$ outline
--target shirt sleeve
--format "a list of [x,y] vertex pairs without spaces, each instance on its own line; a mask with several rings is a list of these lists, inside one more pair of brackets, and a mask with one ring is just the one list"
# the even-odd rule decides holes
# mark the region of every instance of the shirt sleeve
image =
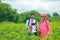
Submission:
[[48,34],[50,34],[50,22],[48,20],[47,22],[48,26],[47,24],[49,31],[48,29]]

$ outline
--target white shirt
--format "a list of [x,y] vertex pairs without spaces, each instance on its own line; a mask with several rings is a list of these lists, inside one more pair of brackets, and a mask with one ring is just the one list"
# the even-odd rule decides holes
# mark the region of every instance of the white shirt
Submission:
[[[29,28],[31,24],[31,20],[33,19],[30,19],[30,23],[29,20],[26,21],[26,28],[27,26],[29,31],[31,30]],[[36,32],[36,26],[34,25],[32,25],[32,33]],[[36,20],[34,18],[32,23],[35,23]],[[29,23],[29,27],[28,24],[28,21]],[[38,22],[37,23],[38,25]]]

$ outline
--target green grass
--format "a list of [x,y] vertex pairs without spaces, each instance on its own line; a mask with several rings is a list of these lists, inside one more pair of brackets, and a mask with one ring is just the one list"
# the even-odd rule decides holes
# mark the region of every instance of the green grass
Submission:
[[[34,36],[33,34],[30,36],[28,36],[28,31],[24,23],[19,23],[21,24],[17,23],[5,22],[1,23],[0,24],[0,40],[40,40],[39,33],[38,36]],[[52,32],[52,34],[48,37],[46,38],[49,40],[60,40],[60,21],[53,21],[55,22],[51,22]]]

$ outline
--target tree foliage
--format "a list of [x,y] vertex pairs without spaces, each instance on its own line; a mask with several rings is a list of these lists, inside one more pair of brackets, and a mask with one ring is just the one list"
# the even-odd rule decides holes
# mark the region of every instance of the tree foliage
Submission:
[[[40,14],[42,13],[37,12],[39,11],[33,10],[24,12],[19,14],[16,9],[12,9],[10,5],[6,3],[0,3],[0,22],[6,21],[11,22],[21,23],[25,23],[27,19],[28,20],[30,17],[30,15],[32,11],[35,15],[35,19],[39,22],[40,22],[41,18]],[[52,18],[50,14],[47,14],[48,18],[48,20],[52,20],[52,21],[56,20],[60,20],[60,17],[58,13],[56,12],[54,12]]]
[[53,16],[59,16],[59,15],[56,11],[55,13],[54,11]]
[[[5,21],[10,21],[17,22],[18,21],[19,17],[19,15],[16,10],[17,9],[12,9],[10,5],[5,3],[1,3],[0,6],[0,22]],[[18,16],[18,19],[17,18]]]

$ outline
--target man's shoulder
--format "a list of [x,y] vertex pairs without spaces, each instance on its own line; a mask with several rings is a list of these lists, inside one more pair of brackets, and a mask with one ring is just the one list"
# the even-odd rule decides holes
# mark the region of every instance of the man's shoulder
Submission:
[[25,21],[27,21],[31,20],[29,19],[27,20]]
[[38,21],[36,19],[33,20]]
[[[35,18],[34,21],[37,21]],[[29,21],[31,19],[26,20]]]
[[28,21],[30,20],[25,20]]
[[29,20],[31,19],[26,19]]

